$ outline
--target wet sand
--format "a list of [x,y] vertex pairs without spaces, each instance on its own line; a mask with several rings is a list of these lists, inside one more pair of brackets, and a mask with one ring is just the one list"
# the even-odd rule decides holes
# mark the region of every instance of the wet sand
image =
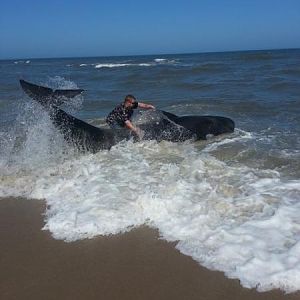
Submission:
[[95,299],[142,300],[147,299],[164,300],[173,299],[238,300],[263,300],[300,300],[300,292],[286,295],[279,290],[263,293],[241,287],[238,280],[231,280],[226,278],[223,273],[208,270],[200,266],[189,257],[183,255],[174,248],[174,244],[158,239],[157,231],[145,227],[136,229],[125,234],[108,237],[100,237],[89,240],[67,243],[53,239],[48,231],[42,231],[45,203],[41,201],[10,198],[0,200],[0,299],[10,300],[39,299],[71,300],[81,299],[86,300]]

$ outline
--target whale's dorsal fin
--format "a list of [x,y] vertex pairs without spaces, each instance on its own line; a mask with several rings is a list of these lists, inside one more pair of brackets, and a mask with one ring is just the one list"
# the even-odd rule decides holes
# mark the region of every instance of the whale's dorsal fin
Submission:
[[176,115],[169,112],[163,111],[161,111],[163,114],[164,115],[170,120],[176,123],[176,121],[178,117],[177,115],[176,117]]

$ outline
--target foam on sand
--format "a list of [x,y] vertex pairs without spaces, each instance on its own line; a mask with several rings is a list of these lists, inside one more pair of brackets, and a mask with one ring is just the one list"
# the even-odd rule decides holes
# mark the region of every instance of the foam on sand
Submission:
[[300,211],[300,184],[298,180],[286,181],[281,179],[278,172],[270,170],[259,170],[243,166],[231,166],[215,158],[206,151],[200,152],[190,143],[181,144],[146,142],[135,144],[127,141],[114,147],[109,151],[103,151],[93,155],[89,154],[66,160],[62,163],[36,172],[32,170],[30,175],[1,178],[1,197],[8,191],[11,195],[46,199],[48,206],[45,229],[50,230],[55,238],[70,241],[102,235],[114,234],[128,231],[132,228],[145,224],[159,229],[161,237],[169,241],[178,241],[177,248],[183,253],[192,257],[207,268],[224,271],[229,278],[238,278],[245,287],[255,287],[261,291],[277,288],[290,292],[300,289],[300,225],[298,218]]

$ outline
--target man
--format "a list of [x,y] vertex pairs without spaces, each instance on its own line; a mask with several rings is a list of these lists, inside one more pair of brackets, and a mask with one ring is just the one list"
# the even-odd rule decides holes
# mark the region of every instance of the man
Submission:
[[155,109],[154,105],[146,104],[141,102],[137,102],[135,97],[132,95],[127,95],[122,103],[115,107],[108,115],[106,119],[107,124],[112,128],[123,127],[125,127],[132,131],[140,138],[141,138],[141,130],[132,124],[131,119],[133,112],[133,110],[139,107],[139,108],[146,109]]

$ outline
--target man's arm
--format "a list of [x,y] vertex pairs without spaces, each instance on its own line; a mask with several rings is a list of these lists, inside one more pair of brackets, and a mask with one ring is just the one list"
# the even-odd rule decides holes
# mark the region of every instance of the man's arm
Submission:
[[139,136],[139,129],[134,126],[131,122],[130,120],[126,120],[125,122],[125,126],[129,129],[133,131],[133,132]]
[[155,107],[153,105],[140,102],[138,102],[138,107],[145,109],[155,109]]

